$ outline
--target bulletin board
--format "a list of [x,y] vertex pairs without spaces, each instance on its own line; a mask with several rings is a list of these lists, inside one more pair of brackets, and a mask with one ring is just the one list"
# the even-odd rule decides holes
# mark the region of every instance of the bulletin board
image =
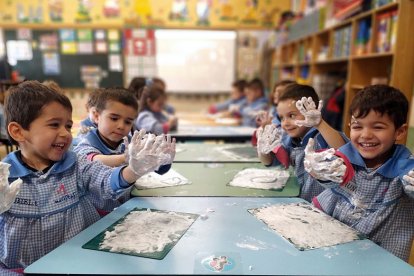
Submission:
[[[61,87],[76,88],[88,87],[85,84],[84,77],[81,73],[81,69],[87,66],[90,68],[101,68],[100,73],[101,77],[99,83],[99,87],[116,86],[123,86],[122,48],[121,42],[122,33],[119,31],[119,43],[117,55],[119,59],[118,69],[114,70],[110,70],[110,61],[111,53],[109,49],[99,52],[95,48],[95,41],[92,40],[93,49],[88,53],[79,53],[77,48],[79,43],[74,43],[74,53],[64,53],[62,49],[62,42],[59,30],[44,30],[37,29],[30,30],[30,34],[27,40],[31,47],[31,52],[32,58],[29,60],[17,60],[15,65],[12,65],[14,69],[18,71],[20,75],[29,80],[37,80],[41,82],[45,80],[55,80]],[[42,46],[41,37],[47,36],[57,38],[57,49],[50,51],[46,50]],[[8,41],[22,41],[18,34],[18,30],[4,30],[4,39],[6,46]],[[56,70],[48,70],[45,66],[45,55],[54,55],[55,66]]]

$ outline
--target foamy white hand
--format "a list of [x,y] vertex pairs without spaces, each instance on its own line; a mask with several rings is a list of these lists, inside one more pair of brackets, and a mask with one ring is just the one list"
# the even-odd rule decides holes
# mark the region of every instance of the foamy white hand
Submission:
[[264,127],[259,127],[256,134],[257,134],[257,148],[258,154],[267,154],[271,152],[276,146],[280,145],[282,136],[282,129],[273,124],[269,124]]
[[135,131],[128,148],[129,156],[129,166],[136,176],[139,177],[147,173],[158,169],[160,165],[158,156],[160,148],[161,141],[159,139],[155,139],[155,135],[150,134],[145,136],[145,130],[140,130],[139,132]]
[[9,210],[15,199],[20,190],[21,184],[22,184],[22,180],[20,178],[14,181],[13,181],[10,185],[8,181],[9,171],[10,164],[0,162],[0,214],[5,212]]
[[159,157],[159,161],[161,165],[165,165],[170,164],[172,163],[175,157],[176,149],[176,140],[175,138],[171,138],[171,134],[167,134],[165,139],[165,134],[164,136],[163,134],[156,137],[161,140]]
[[414,169],[413,169],[407,173],[407,174],[403,176],[403,180],[405,181],[404,186],[404,190],[409,196],[414,197]]
[[311,97],[305,98],[307,97],[302,97],[302,99],[297,101],[296,104],[297,109],[304,115],[305,119],[306,120],[295,120],[295,124],[301,127],[301,126],[312,127],[319,125],[321,121],[322,115],[321,117],[321,112],[323,105],[323,100],[319,101],[319,104],[317,109],[315,103]]
[[304,166],[306,171],[311,175],[316,178],[323,181],[331,181],[337,183],[341,183],[346,171],[346,167],[343,159],[334,155],[335,151],[333,148],[319,152],[315,152],[314,147],[314,139],[310,138],[306,147],[305,150]]

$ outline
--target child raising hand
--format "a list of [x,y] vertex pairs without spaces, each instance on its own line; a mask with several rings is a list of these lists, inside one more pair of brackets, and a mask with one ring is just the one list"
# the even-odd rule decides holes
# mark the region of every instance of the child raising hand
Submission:
[[308,142],[311,138],[315,139],[317,148],[320,149],[331,147],[337,148],[345,143],[347,139],[344,135],[331,128],[321,117],[321,113],[322,103],[319,99],[314,89],[310,86],[297,84],[290,84],[280,96],[277,110],[281,123],[280,127],[274,124],[270,124],[257,130],[257,149],[260,160],[265,166],[276,165],[293,166],[299,184],[301,188],[300,197],[309,201],[325,189],[318,183],[310,179],[308,174],[304,168],[304,150]]
[[118,198],[129,192],[132,184],[141,176],[160,167],[161,163],[159,156],[162,152],[161,140],[150,136],[146,136],[144,131],[135,133],[128,148],[129,156],[128,165],[111,168],[99,162],[91,162],[69,150],[72,140],[71,130],[72,126],[72,105],[66,96],[43,85],[36,81],[26,81],[10,89],[6,99],[5,108],[8,134],[12,143],[19,146],[18,150],[7,155],[3,162],[11,165],[7,182],[12,183],[20,178],[22,182],[19,193],[8,211],[0,215],[0,244],[1,248],[0,261],[0,274],[23,269],[101,218],[90,198]]
[[350,142],[341,147],[337,151],[315,152],[310,142],[305,157],[305,169],[327,189],[313,199],[313,204],[331,216],[354,228],[368,237],[373,241],[403,260],[407,261],[414,235],[414,158],[410,150],[403,145],[395,143],[406,136],[407,126],[408,102],[403,93],[397,89],[386,85],[373,85],[363,89],[356,94],[351,104],[349,113],[351,117],[350,130]]

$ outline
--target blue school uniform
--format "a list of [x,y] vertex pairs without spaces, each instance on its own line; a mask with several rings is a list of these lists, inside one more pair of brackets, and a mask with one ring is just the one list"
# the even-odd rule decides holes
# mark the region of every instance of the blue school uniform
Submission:
[[115,200],[130,192],[130,185],[123,178],[121,174],[122,167],[110,168],[98,162],[90,162],[70,151],[65,154],[61,160],[53,164],[46,172],[36,171],[27,167],[21,160],[19,150],[9,154],[2,162],[11,164],[8,182],[10,183],[20,177],[23,181],[20,191],[9,211],[0,215],[0,273],[3,268],[23,268],[29,265],[71,238],[101,218],[100,217],[92,201],[90,195],[103,201],[108,198]]
[[[91,161],[94,155],[100,154],[107,155],[114,155],[123,154],[125,151],[125,145],[121,140],[119,144],[115,149],[112,148],[104,142],[99,133],[98,129],[93,129],[87,133],[87,134],[79,143],[74,149],[74,150],[78,155],[86,157],[87,159]],[[110,211],[119,206],[130,198],[130,194],[125,194],[124,197],[118,199],[114,201],[110,198],[104,201],[100,198],[91,198],[91,200],[96,206],[100,202],[99,206],[99,210]],[[163,165],[155,172],[159,174],[164,174],[171,168],[171,164],[167,165]],[[128,136],[129,140],[132,138]]]
[[81,132],[81,130],[87,129],[91,130],[92,129],[97,128],[97,125],[88,117],[86,118],[80,122],[80,129],[76,135],[72,142],[72,145],[75,146],[81,141],[83,137],[85,137],[88,132]]
[[[286,166],[290,165],[294,167],[294,172],[300,187],[300,197],[310,202],[314,197],[322,192],[324,188],[320,183],[312,178],[305,170],[304,166],[305,148],[310,138],[315,139],[315,150],[317,150],[329,148],[329,146],[317,129],[311,128],[305,135],[301,141],[292,138],[284,132],[282,137],[281,148],[275,149],[276,159],[272,165],[278,165],[283,164]],[[288,159],[287,162],[278,157],[284,154],[279,154],[280,150],[285,151]],[[342,138],[346,141],[349,139],[343,134],[341,134]]]
[[213,111],[217,112],[228,111],[230,106],[235,105],[239,106],[239,107],[245,104],[246,103],[246,99],[243,95],[243,97],[236,99],[232,99],[232,98],[220,103],[218,103],[213,106],[215,110]]
[[138,117],[135,122],[135,129],[144,129],[148,132],[158,135],[165,133],[169,131],[167,124],[168,120],[167,116],[161,112],[153,112],[149,110],[146,109],[139,113]]
[[247,103],[247,100],[240,108],[240,114],[242,118],[242,125],[244,126],[257,127],[256,120],[257,115],[261,110],[265,110],[267,109],[268,101],[266,97],[262,97],[255,100],[255,101],[251,103]]
[[402,181],[402,176],[407,174],[409,170],[414,168],[414,158],[410,151],[403,145],[396,145],[393,154],[386,162],[376,169],[367,168],[361,156],[350,142],[338,149],[348,158],[354,172],[354,176],[349,182],[340,185],[336,183],[327,183],[335,187],[327,189],[313,200],[314,204],[326,213],[361,232],[376,243],[400,258],[407,261],[414,235],[414,199],[409,197],[404,191]]

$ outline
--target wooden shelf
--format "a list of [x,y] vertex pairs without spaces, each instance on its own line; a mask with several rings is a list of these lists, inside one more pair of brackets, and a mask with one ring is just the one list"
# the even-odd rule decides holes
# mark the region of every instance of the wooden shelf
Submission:
[[344,63],[348,62],[348,58],[335,58],[331,59],[323,60],[318,60],[313,63],[316,65],[330,64],[335,63]]
[[[280,55],[286,58],[279,64],[273,64],[278,68],[285,69],[296,80],[305,79],[312,84],[314,77],[321,79],[324,75],[344,75],[346,86],[346,91],[343,115],[343,129],[347,135],[349,130],[345,127],[349,122],[347,111],[356,92],[376,81],[380,80],[401,90],[411,103],[414,87],[413,77],[414,59],[414,37],[411,32],[414,25],[414,0],[400,0],[359,14],[335,25],[281,46]],[[391,50],[384,52],[378,52],[378,48],[382,47],[387,48],[387,44],[382,44],[381,39],[390,38],[379,32],[381,20],[385,14],[391,14],[387,19],[392,21],[394,32],[391,39],[387,41]],[[304,78],[300,74],[303,67],[307,67],[309,75]],[[360,42],[360,32],[370,34],[362,38],[367,39],[364,44]],[[309,60],[303,61],[304,55],[310,56]],[[348,57],[334,58],[335,55]],[[337,41],[345,41],[343,45]],[[318,57],[325,57],[325,59],[318,59]]]
[[391,57],[395,54],[392,52],[384,52],[382,53],[372,53],[368,54],[358,55],[351,56],[351,59],[355,59],[353,60],[360,59],[369,59],[376,58],[387,57]]

